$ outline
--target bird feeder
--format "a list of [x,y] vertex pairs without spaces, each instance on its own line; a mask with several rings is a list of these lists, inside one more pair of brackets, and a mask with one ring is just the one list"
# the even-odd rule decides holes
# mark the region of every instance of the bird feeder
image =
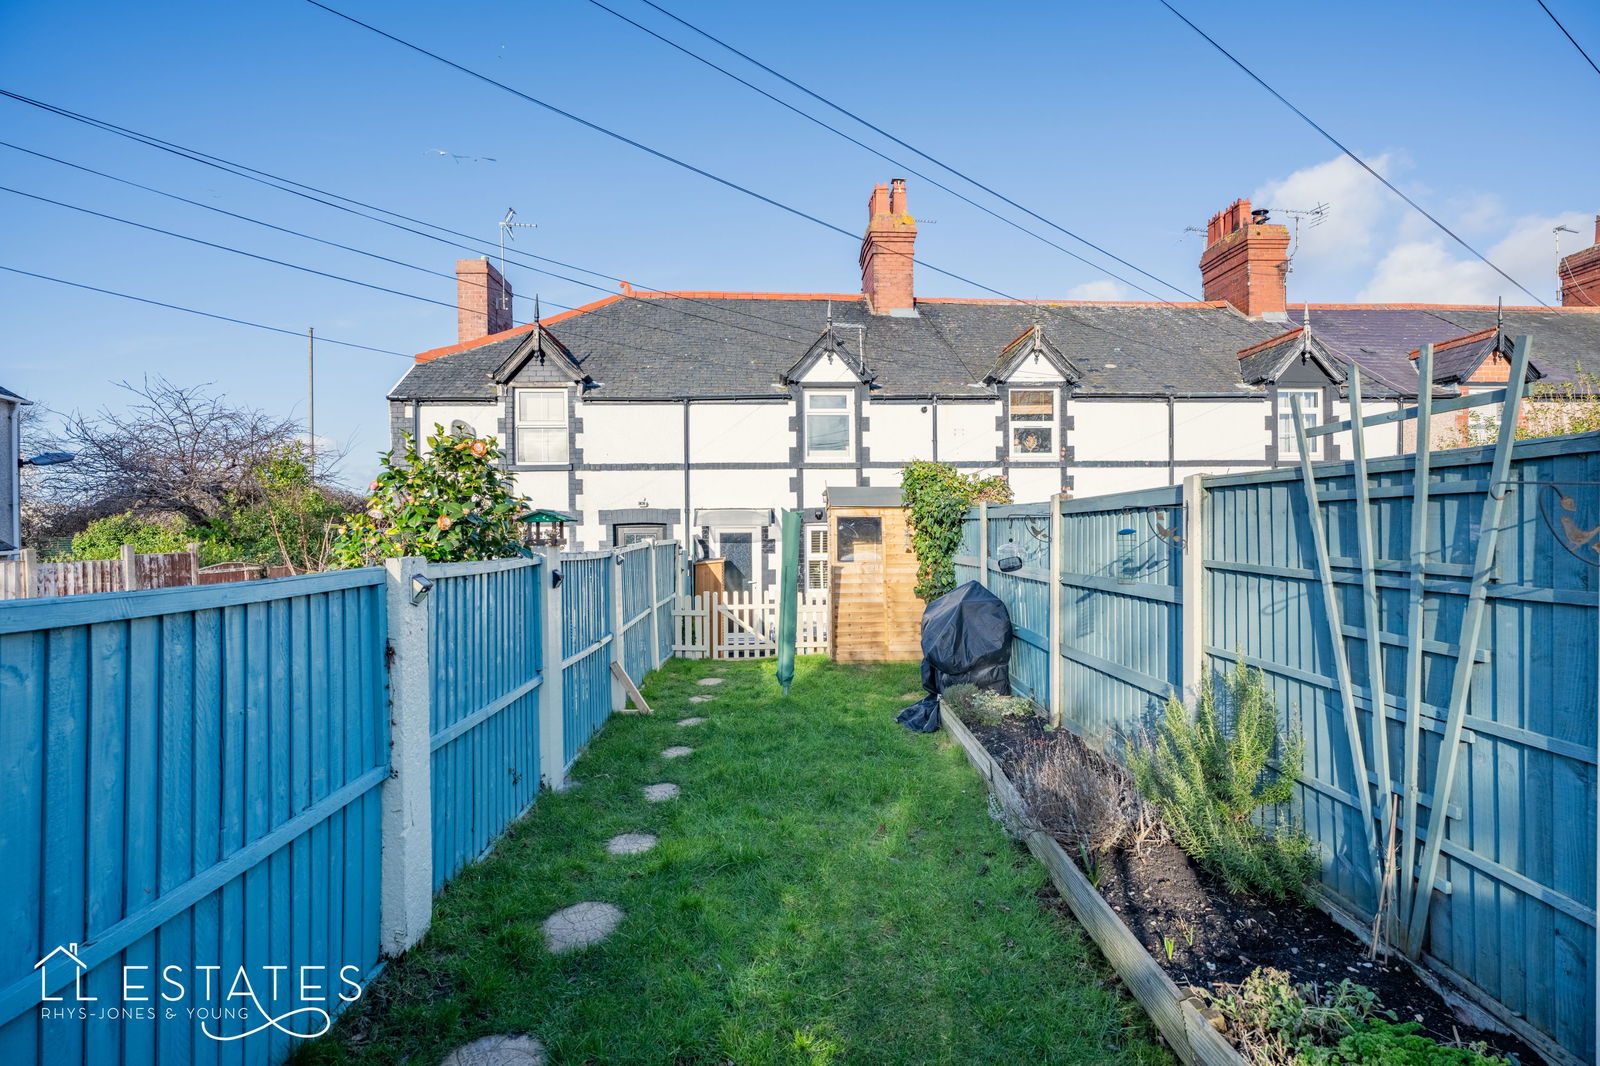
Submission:
[[568,543],[565,529],[566,523],[578,521],[576,516],[554,510],[540,509],[521,516],[516,520],[526,524],[525,543],[533,547],[564,547]]

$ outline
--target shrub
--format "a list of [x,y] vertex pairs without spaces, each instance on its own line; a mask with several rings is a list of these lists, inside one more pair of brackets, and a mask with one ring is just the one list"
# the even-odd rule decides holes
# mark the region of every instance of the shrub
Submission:
[[941,695],[945,706],[950,708],[962,721],[972,724],[991,726],[999,725],[1004,717],[1025,717],[1035,713],[1035,705],[1027,697],[1002,695],[968,684],[953,686]]
[[496,465],[500,453],[494,441],[448,433],[439,424],[426,440],[426,453],[419,453],[414,438],[407,434],[398,460],[393,451],[381,456],[382,471],[371,484],[366,511],[351,515],[335,531],[338,537],[331,551],[335,565],[347,567],[370,565],[389,557],[419,555],[436,562],[479,560],[527,555],[516,518],[527,509],[526,503],[513,493],[511,478]]
[[1314,983],[1292,985],[1286,972],[1260,967],[1231,993],[1213,998],[1245,1060],[1253,1066],[1508,1066],[1505,1059],[1490,1055],[1484,1045],[1442,1045],[1421,1034],[1416,1023],[1396,1023],[1394,1013],[1381,1008],[1372,990],[1348,980],[1320,987]]
[[[1308,838],[1286,821],[1272,820],[1268,809],[1288,802],[1304,749],[1297,736],[1280,740],[1275,703],[1260,671],[1239,664],[1225,679],[1220,698],[1216,684],[1207,677],[1192,717],[1178,698],[1169,699],[1153,739],[1129,752],[1129,763],[1140,792],[1156,805],[1175,842],[1235,894],[1304,901],[1315,866]],[[1267,765],[1275,749],[1280,752],[1280,769],[1276,771]]]
[[978,501],[1005,503],[1013,499],[1012,490],[1002,475],[980,478],[963,473],[949,464],[917,460],[907,464],[902,471],[902,497],[907,508],[913,548],[918,560],[916,595],[928,603],[955,588],[953,558],[960,544],[962,522],[971,506]]
[[1087,867],[1093,855],[1145,842],[1156,830],[1155,814],[1140,795],[1128,770],[1097,752],[1072,733],[1064,730],[1034,741],[1023,750],[1011,775],[1026,809],[1031,825],[1083,856]]
[[95,520],[71,539],[72,557],[79,560],[113,559],[118,557],[124,544],[132,545],[135,551],[142,554],[186,551],[192,532],[176,524],[140,518],[130,511]]

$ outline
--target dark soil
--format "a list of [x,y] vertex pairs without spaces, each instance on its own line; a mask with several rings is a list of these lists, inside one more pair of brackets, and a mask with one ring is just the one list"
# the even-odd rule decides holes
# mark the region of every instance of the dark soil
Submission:
[[[1179,986],[1223,993],[1261,966],[1286,971],[1294,983],[1351,980],[1374,990],[1383,1006],[1404,1021],[1419,1022],[1424,1031],[1439,1041],[1482,1041],[1494,1052],[1530,1066],[1544,1060],[1514,1036],[1478,1029],[1463,1019],[1402,960],[1369,960],[1367,946],[1317,908],[1249,901],[1231,895],[1173,844],[1162,842],[1134,851],[1122,850],[1097,858],[1094,869],[1084,871],[1137,938]],[[1047,732],[1041,719],[1005,718],[1000,726],[968,725],[971,731],[1011,776],[1024,751],[1044,743],[1082,743],[1067,732]]]

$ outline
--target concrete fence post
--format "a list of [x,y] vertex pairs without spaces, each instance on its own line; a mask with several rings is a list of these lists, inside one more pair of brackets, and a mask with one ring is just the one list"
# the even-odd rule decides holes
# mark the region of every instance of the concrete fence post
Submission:
[[1191,701],[1197,698],[1204,669],[1205,611],[1205,511],[1208,495],[1203,476],[1196,473],[1185,478],[1182,485],[1182,517],[1180,526],[1182,541],[1181,629],[1182,633],[1182,684],[1184,697]]
[[1062,608],[1063,610],[1062,581],[1064,547],[1063,540],[1064,527],[1062,505],[1068,497],[1066,493],[1059,493],[1051,497],[1048,542],[1047,546],[1050,553],[1050,565],[1049,614],[1044,634],[1047,646],[1048,680],[1048,714],[1051,728],[1059,728],[1064,711],[1065,678],[1064,673]]
[[137,555],[133,546],[129,544],[123,544],[120,549],[120,560],[123,591],[133,591],[139,588],[137,565]]
[[431,713],[431,675],[430,650],[433,606],[425,591],[428,564],[419,557],[404,557],[385,561],[389,657],[390,733],[390,775],[382,787],[380,946],[385,955],[397,955],[418,942],[431,921],[432,889]]
[[613,712],[623,710],[627,696],[616,671],[625,668],[624,649],[624,615],[622,565],[624,557],[622,551],[613,551],[610,563],[610,573],[608,579],[610,591],[610,624],[612,639],[610,647],[611,677],[611,707]]
[[656,546],[653,540],[647,549],[649,564],[649,595],[651,648],[650,659],[655,669],[662,665],[659,610],[660,593],[658,583],[658,567]]
[[561,563],[559,548],[549,547],[540,550],[544,560],[541,570],[543,594],[542,608],[542,676],[539,704],[539,735],[542,783],[554,792],[565,788],[564,730],[563,610],[564,606],[563,590],[556,585]]
[[988,568],[989,550],[988,523],[988,501],[981,501],[978,506],[979,515],[978,548],[978,580],[981,586],[987,589],[990,583]]

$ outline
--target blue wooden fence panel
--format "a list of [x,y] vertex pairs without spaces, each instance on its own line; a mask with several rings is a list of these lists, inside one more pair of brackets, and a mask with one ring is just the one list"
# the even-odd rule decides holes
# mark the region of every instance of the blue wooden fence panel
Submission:
[[650,569],[652,548],[647,544],[640,544],[621,551],[620,586],[622,594],[621,612],[623,627],[623,666],[630,678],[637,684],[642,684],[646,675],[656,667],[656,637],[653,631],[654,601]]
[[469,861],[481,855],[536,800],[540,777],[539,718],[541,700],[544,571],[541,559],[432,565],[431,691],[431,763],[433,810],[433,877],[436,892]]
[[[1047,540],[1049,527],[1048,504],[990,506],[989,511],[989,570],[987,587],[1007,605],[1014,631],[1010,669],[1012,693],[1032,698],[1042,704],[1048,700],[1048,593],[1049,561]],[[1013,541],[1022,552],[1023,568],[1003,574],[994,564],[994,549]],[[972,556],[964,552],[957,557],[957,581],[978,579],[978,535],[975,530],[971,539]]]
[[[1426,950],[1434,966],[1457,975],[1573,1052],[1593,1058],[1595,914],[1597,570],[1564,547],[1558,520],[1565,515],[1587,530],[1600,520],[1600,436],[1518,443],[1511,478],[1529,485],[1511,487],[1466,718],[1466,746],[1447,810],[1446,837]],[[1298,803],[1308,831],[1322,845],[1324,884],[1345,908],[1364,918],[1375,906],[1326,619],[1323,615],[1304,495],[1296,472],[1280,471],[1209,479],[1206,652],[1213,667],[1223,670],[1239,658],[1266,671],[1289,723],[1300,727],[1308,744]],[[1429,507],[1430,579],[1423,633],[1407,633],[1408,549],[1413,497],[1411,456],[1370,463],[1383,645],[1380,716],[1366,662],[1356,555],[1353,471],[1349,464],[1320,464],[1318,471],[1361,727],[1370,752],[1374,717],[1386,724],[1394,780],[1381,790],[1371,772],[1366,783],[1381,799],[1400,792],[1407,713],[1419,714],[1424,816],[1436,800],[1425,791],[1437,768],[1455,649],[1491,459],[1486,449],[1434,453]],[[1405,648],[1420,640],[1425,653],[1423,706],[1404,707]],[[1579,509],[1567,516],[1552,488],[1534,482],[1560,482]]]
[[612,631],[612,572],[617,566],[613,552],[564,554],[561,560],[563,604],[562,621],[562,672],[564,719],[564,765],[569,768],[590,738],[599,730],[613,710],[613,681],[610,670]]
[[658,665],[672,657],[672,650],[674,627],[673,608],[679,591],[679,549],[675,541],[653,545],[651,549],[655,559],[656,584],[654,594],[657,621],[658,643],[656,658]]
[[[231,1036],[298,1005],[298,981],[283,980],[274,998],[271,966],[326,966],[328,1009],[336,1008],[341,967],[365,979],[379,963],[380,784],[387,778],[384,571],[359,570],[262,582],[0,603],[0,853],[6,920],[0,924],[0,1063],[218,1063],[282,1061],[293,1039],[277,1031],[230,1043],[214,1041],[188,1016],[117,1020],[41,1018],[39,960],[58,946],[77,944],[90,1008],[122,1006],[125,965],[153,1002],[131,1006],[233,1007],[215,981],[207,999],[203,966],[217,966],[230,982],[242,966],[257,998],[249,1019],[207,1021],[212,1032]],[[45,969],[49,990],[73,1008],[75,967],[59,954]],[[188,998],[177,1005],[158,1000],[167,966],[178,967]]]

